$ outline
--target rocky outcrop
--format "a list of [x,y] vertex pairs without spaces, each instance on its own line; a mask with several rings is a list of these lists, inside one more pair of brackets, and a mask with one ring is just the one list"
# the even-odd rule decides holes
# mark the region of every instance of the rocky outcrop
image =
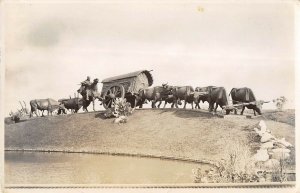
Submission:
[[281,159],[286,159],[290,157],[290,154],[291,150],[287,148],[289,148],[293,147],[292,144],[286,141],[285,138],[279,139],[272,135],[270,130],[268,129],[267,128],[266,124],[262,119],[257,126],[253,129],[257,134],[260,138],[260,149],[256,151],[258,152],[253,156],[254,161],[257,162],[264,162],[267,168],[271,168],[268,166],[273,165],[277,165]]

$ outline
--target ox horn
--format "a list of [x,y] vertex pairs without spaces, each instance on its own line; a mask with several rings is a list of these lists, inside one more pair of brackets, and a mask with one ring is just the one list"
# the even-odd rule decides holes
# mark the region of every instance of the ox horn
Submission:
[[22,104],[19,100],[20,106],[21,104],[22,109],[24,109]]

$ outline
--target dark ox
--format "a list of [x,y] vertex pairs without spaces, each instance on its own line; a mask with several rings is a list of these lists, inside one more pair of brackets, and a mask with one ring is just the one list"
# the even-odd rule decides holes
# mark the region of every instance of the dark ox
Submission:
[[[260,116],[263,102],[256,102],[256,100],[255,96],[253,92],[250,88],[244,87],[242,88],[232,88],[231,92],[229,94],[230,97],[230,94],[233,102],[233,104],[245,103],[249,103],[253,102],[253,104],[245,105],[244,104],[241,113],[242,116],[246,106],[249,109],[253,109],[254,114],[256,117],[256,111]],[[237,114],[236,109],[235,109],[234,113]]]
[[[227,105],[228,107],[228,101],[226,91],[224,87],[209,87],[208,89],[208,93],[209,111],[212,112],[214,110],[215,113],[219,105],[223,110]],[[229,114],[231,110],[227,109],[226,110],[226,114]],[[214,108],[214,104],[216,104],[215,106]]]
[[160,101],[160,102],[167,98],[169,98],[168,97],[170,93],[170,87],[166,85],[162,86],[158,86],[151,88],[143,89],[139,91],[139,93],[135,95],[136,98],[135,102],[135,106],[139,106],[141,109],[146,100],[151,101],[152,101],[152,108],[156,108],[155,103],[156,105],[156,102]]
[[45,109],[46,110],[49,112],[47,114],[48,116],[50,112],[51,116],[54,110],[58,110],[61,109],[65,114],[65,110],[64,105],[60,104],[61,103],[53,99],[49,98],[47,99],[39,99],[31,100],[30,103],[31,110],[30,115],[30,117],[32,117],[34,112],[38,117],[37,112],[37,110],[41,110],[42,112],[42,117]]
[[209,94],[208,94],[211,89],[214,88],[218,88],[215,86],[208,86],[206,87],[197,87],[195,88],[194,99],[194,103],[196,104],[195,108],[201,109],[200,106],[200,105],[201,100],[204,104],[204,102],[208,102],[209,104]]
[[77,113],[79,109],[83,106],[83,100],[84,99],[80,98],[76,97],[78,98],[65,99],[61,99],[57,101],[61,103],[60,104],[64,105],[64,106],[67,110],[71,110],[71,112]]
[[172,87],[172,89],[173,101],[177,109],[178,107],[178,101],[184,100],[184,107],[182,108],[186,108],[186,104],[189,103],[191,103],[193,110],[194,94],[194,90],[192,86],[175,86],[177,87]]
[[[174,102],[174,96],[172,95],[168,95],[166,98],[159,102],[161,103],[158,104],[158,108],[160,108],[160,106],[163,100],[165,102],[164,105],[163,109],[164,108],[165,108],[167,104],[171,104],[171,108],[174,108],[175,103]],[[180,106],[182,104],[180,100],[177,101],[177,102]]]

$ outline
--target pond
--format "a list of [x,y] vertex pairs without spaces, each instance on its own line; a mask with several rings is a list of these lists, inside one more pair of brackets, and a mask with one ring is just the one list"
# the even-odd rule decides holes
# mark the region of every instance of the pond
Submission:
[[63,153],[31,152],[7,151],[5,154],[5,183],[8,184],[140,184],[183,183],[193,183],[194,181],[192,170],[200,167],[204,170],[210,169],[211,165],[178,161],[166,160],[154,158],[146,158],[122,156],[105,155],[97,154],[75,153]]

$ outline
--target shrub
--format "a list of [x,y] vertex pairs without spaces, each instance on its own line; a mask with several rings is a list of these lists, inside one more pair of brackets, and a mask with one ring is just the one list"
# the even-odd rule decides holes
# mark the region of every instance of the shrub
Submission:
[[287,180],[286,171],[287,162],[285,158],[283,156],[279,161],[279,165],[277,166],[273,166],[272,171],[271,169],[272,182],[282,182]]
[[15,112],[15,113],[11,111],[9,115],[10,115],[12,121],[14,121],[16,123],[20,121],[21,117],[23,117],[23,112],[21,111]]
[[215,169],[213,169],[204,173],[201,171],[201,167],[193,171],[194,175],[194,181],[197,183],[209,182],[212,183],[221,183],[250,182],[257,181],[257,176],[255,172],[255,165],[251,158],[251,153],[247,145],[241,142],[237,142],[239,143],[233,145],[229,145],[227,149],[226,157],[219,162],[219,166]]
[[273,100],[273,104],[274,102],[278,111],[282,111],[284,106],[287,101],[287,99],[283,96],[282,96],[278,98]]
[[113,103],[111,108],[107,109],[105,113],[104,114],[105,117],[108,118],[115,117],[119,119],[116,119],[115,123],[123,123],[127,122],[127,117],[132,114],[134,109],[132,107],[131,109],[131,104],[127,102],[125,98],[117,98]]

